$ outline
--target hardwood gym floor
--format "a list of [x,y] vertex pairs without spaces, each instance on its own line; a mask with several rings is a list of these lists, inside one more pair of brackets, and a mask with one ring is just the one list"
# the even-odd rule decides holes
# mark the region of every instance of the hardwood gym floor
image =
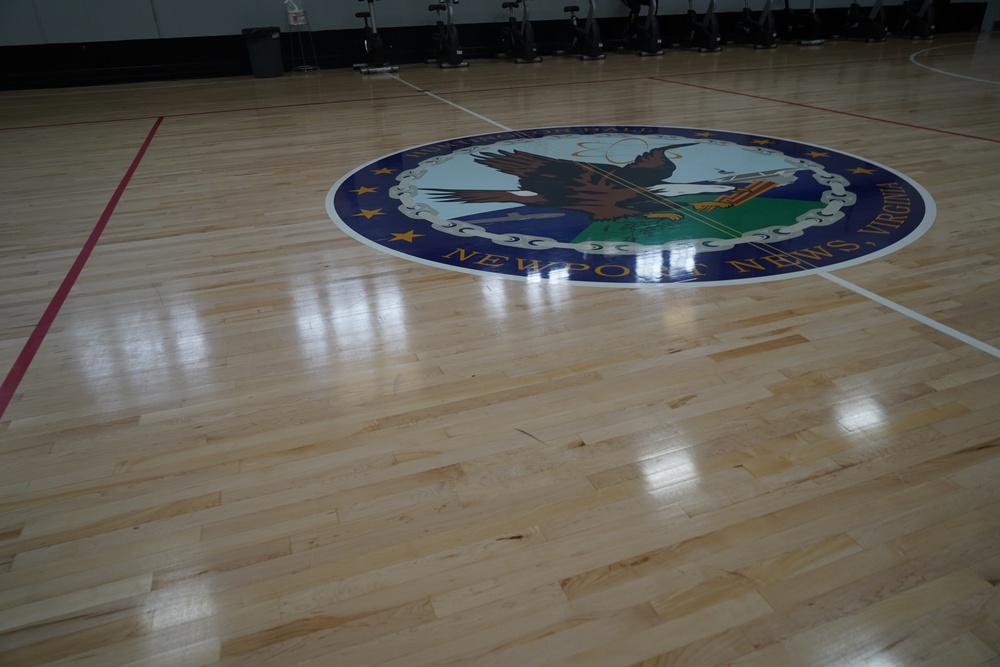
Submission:
[[[476,61],[465,71],[404,66],[396,77],[342,72],[0,93],[0,394],[0,665],[592,665],[602,667],[640,665],[1000,665],[1000,214],[1000,40],[950,34],[932,42],[829,43],[764,52],[732,47],[716,55],[675,52],[647,59],[615,54],[599,63],[549,57],[538,66]],[[360,244],[331,223],[323,203],[331,184],[359,165],[410,146],[497,129],[597,123],[709,127],[783,137],[865,156],[923,184],[937,202],[937,221],[924,236],[894,254],[833,273],[882,301],[816,276],[752,284],[633,290],[519,282],[448,271],[402,260]]]

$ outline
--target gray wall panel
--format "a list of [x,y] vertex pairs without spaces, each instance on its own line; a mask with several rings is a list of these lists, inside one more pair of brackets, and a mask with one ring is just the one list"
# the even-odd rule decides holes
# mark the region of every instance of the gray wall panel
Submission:
[[35,8],[46,42],[51,43],[84,42],[93,41],[90,14],[87,3],[76,0],[34,0]]
[[264,22],[266,18],[260,15],[257,0],[152,0],[159,27],[160,36],[164,38],[228,35],[237,34],[244,28],[271,25],[274,21]]
[[151,4],[146,0],[87,0],[85,4],[89,10],[93,41],[108,41],[138,39],[153,39],[159,36]]
[[9,0],[0,0],[0,46],[46,43],[46,40],[37,17],[33,3],[27,0],[16,2]]
[[[106,41],[137,39],[238,35],[244,27],[278,26],[287,31],[287,9],[281,0],[0,0],[0,45]],[[311,30],[339,30],[360,28],[362,22],[353,15],[367,8],[367,3],[356,0],[295,0],[307,13]],[[426,9],[430,0],[377,0],[376,11],[381,28],[432,25],[436,17]],[[508,13],[501,6],[502,0],[461,0],[454,13],[458,24],[506,22]],[[541,21],[566,18],[562,8],[568,0],[529,0],[532,19]],[[597,17],[625,17],[627,10],[620,0],[597,0]],[[683,14],[688,4],[679,0],[660,0],[659,16]],[[717,0],[717,12],[732,12],[742,9],[743,0]],[[851,0],[818,0],[819,8],[847,7]],[[695,10],[704,11],[709,0],[694,0]],[[805,9],[809,0],[792,0],[793,7]],[[752,7],[757,10],[764,0],[751,0]],[[903,0],[887,0],[886,5],[900,5]],[[981,0],[951,0],[955,2],[985,2]],[[586,0],[576,0],[576,4],[586,7]],[[775,0],[776,6],[783,6],[783,0]],[[875,0],[861,0],[866,6]]]

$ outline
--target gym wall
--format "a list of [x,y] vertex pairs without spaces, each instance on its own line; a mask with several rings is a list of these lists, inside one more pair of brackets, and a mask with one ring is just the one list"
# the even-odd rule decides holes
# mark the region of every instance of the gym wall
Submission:
[[[280,26],[286,51],[290,54],[287,6],[280,0],[0,0],[0,89],[174,78],[249,74],[250,65],[241,31],[248,27]],[[354,0],[294,0],[307,13],[318,62],[323,67],[349,66],[358,55],[358,34],[361,23],[353,14],[368,8],[366,2]],[[397,62],[416,62],[426,55],[429,30],[436,16],[427,10],[428,0],[377,0],[377,18]],[[469,57],[489,57],[498,45],[501,26],[508,18],[500,0],[461,0],[454,13]],[[986,8],[986,0],[935,0],[940,31],[978,31]],[[562,9],[568,0],[530,0],[531,15],[540,46],[557,39],[566,16]],[[597,12],[605,39],[612,47],[623,26],[627,10],[620,0],[597,0]],[[660,0],[659,15],[665,23],[688,9],[685,0]],[[818,0],[819,12],[837,23],[837,14],[845,12],[851,0]],[[744,0],[717,0],[716,11],[723,16],[742,10]],[[806,9],[809,0],[790,0],[794,9]],[[695,8],[703,12],[708,0],[695,0]],[[890,12],[904,0],[886,0]],[[757,9],[763,0],[751,0],[751,6]],[[776,9],[784,6],[783,0],[774,0]],[[583,0],[572,1],[586,7]]]

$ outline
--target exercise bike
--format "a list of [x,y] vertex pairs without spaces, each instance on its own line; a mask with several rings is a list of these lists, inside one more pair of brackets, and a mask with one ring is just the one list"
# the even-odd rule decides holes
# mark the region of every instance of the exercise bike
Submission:
[[867,13],[858,2],[852,2],[843,29],[844,36],[863,39],[868,42],[883,42],[887,40],[888,30],[886,12],[884,5],[884,0],[875,0],[874,4]]
[[693,0],[688,0],[689,7],[686,15],[685,32],[681,40],[681,44],[686,47],[695,49],[700,52],[717,52],[722,50],[722,40],[717,16],[715,12],[715,0],[709,0],[708,10],[700,17],[693,7]]
[[[502,3],[502,8],[509,10],[509,23],[504,32],[504,39],[507,46],[505,56],[512,59],[517,63],[536,63],[542,60],[538,53],[527,5],[528,0],[515,0]],[[522,10],[521,19],[519,23],[514,11],[520,7]]]
[[816,10],[816,0],[810,0],[810,5],[808,10],[803,11],[791,10],[789,0],[785,0],[785,7],[780,17],[779,26],[779,35],[784,40],[794,42],[801,46],[820,45],[825,43],[822,23]]
[[[663,55],[662,42],[657,14],[657,0],[621,0],[630,9],[624,35],[625,49],[634,51],[641,56]],[[648,8],[645,17],[641,18],[641,9],[644,6]]]
[[570,13],[570,40],[568,48],[565,53],[575,54],[582,60],[605,59],[599,27],[595,17],[595,0],[589,0],[589,8],[587,16],[583,21],[582,28],[577,13],[581,8],[576,5],[564,6],[564,12]]
[[353,65],[355,69],[364,74],[398,71],[398,67],[389,64],[387,50],[380,37],[377,27],[374,6],[375,0],[360,0],[368,2],[369,10],[362,12],[356,12],[355,17],[364,19],[363,44],[367,57],[367,62]]
[[910,36],[915,40],[922,39],[933,39],[935,31],[935,21],[933,0],[907,0],[904,6],[904,20],[898,32]]
[[[444,0],[443,2],[429,5],[427,10],[437,12],[436,28],[434,38],[437,54],[436,61],[441,68],[468,67],[469,63],[463,58],[463,51],[458,38],[458,33],[453,21],[453,7],[459,0]],[[442,11],[445,15],[442,21]]]
[[737,27],[740,32],[740,39],[743,43],[750,44],[756,49],[772,49],[777,47],[778,38],[775,20],[772,11],[772,0],[766,0],[762,11],[755,17],[749,6],[749,0],[744,0],[744,7],[741,15],[737,21]]

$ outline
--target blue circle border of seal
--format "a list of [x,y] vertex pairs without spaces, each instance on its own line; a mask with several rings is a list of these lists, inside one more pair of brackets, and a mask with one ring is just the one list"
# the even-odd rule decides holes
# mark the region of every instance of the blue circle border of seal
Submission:
[[[533,282],[551,282],[604,287],[636,287],[728,284],[786,279],[849,267],[890,254],[919,238],[932,225],[937,211],[933,200],[924,188],[900,172],[865,158],[825,147],[770,136],[704,128],[621,125],[592,125],[584,126],[534,128],[464,136],[416,146],[373,160],[342,177],[329,191],[325,202],[329,216],[340,229],[360,242],[400,258],[453,271]],[[416,214],[404,212],[398,196],[399,178],[435,158],[504,142],[541,139],[562,135],[647,137],[660,135],[723,142],[737,146],[763,146],[781,156],[818,162],[826,173],[846,178],[856,198],[841,219],[790,238],[772,235],[704,253],[695,248],[649,246],[649,251],[618,254],[606,248],[596,253],[572,247],[503,247],[488,239],[443,233]]]

